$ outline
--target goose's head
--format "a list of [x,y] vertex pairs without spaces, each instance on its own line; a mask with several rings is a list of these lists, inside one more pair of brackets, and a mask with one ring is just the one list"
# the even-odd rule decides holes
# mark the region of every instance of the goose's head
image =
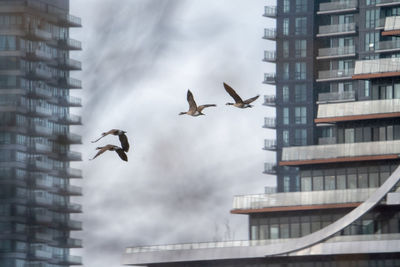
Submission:
[[228,103],[225,104],[227,105],[234,105],[234,103],[232,103],[228,102]]

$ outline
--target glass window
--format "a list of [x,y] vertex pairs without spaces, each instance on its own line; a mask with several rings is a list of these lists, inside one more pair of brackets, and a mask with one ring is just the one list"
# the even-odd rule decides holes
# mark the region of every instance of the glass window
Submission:
[[16,36],[8,35],[0,35],[0,51],[6,51],[13,50],[17,50],[16,40]]
[[307,41],[305,40],[295,40],[295,57],[299,58],[306,57],[307,55]]
[[278,239],[279,237],[279,224],[275,223],[277,224],[271,224],[270,227],[270,238],[273,239]]
[[300,223],[298,218],[293,218],[291,219],[290,230],[290,237],[292,238],[296,238],[301,236],[300,233]]
[[288,58],[289,56],[289,41],[285,40],[284,42],[283,40],[283,56],[284,58]]
[[283,108],[283,123],[284,125],[288,125],[289,123],[289,109],[290,108],[287,107]]
[[289,34],[289,18],[284,18],[283,21],[283,35],[288,36]]
[[330,172],[327,172],[325,175],[325,190],[334,190],[335,188],[335,177],[334,173]]
[[354,129],[352,128],[348,129],[345,129],[345,143],[354,143]]
[[298,17],[296,18],[295,19],[295,35],[303,35],[307,34],[307,18],[305,17]]
[[284,217],[280,218],[280,238],[287,238],[291,237],[289,235],[289,221],[287,217]]
[[306,124],[307,122],[307,111],[306,107],[295,107],[295,124]]
[[295,8],[296,12],[307,12],[307,0],[296,0],[295,4],[296,4]]
[[290,177],[288,176],[284,176],[283,183],[283,188],[284,192],[290,192]]
[[295,102],[304,102],[306,101],[307,93],[306,88],[306,84],[296,84],[295,87]]
[[290,0],[283,0],[283,12],[286,13],[290,12]]
[[256,225],[252,225],[251,228],[251,240],[257,240],[258,238],[258,227]]
[[314,232],[319,230],[320,228],[321,230],[321,225],[320,216],[311,216],[311,232]]
[[368,174],[366,168],[359,168],[358,179],[358,187],[361,188],[368,188]]
[[313,176],[313,191],[318,191],[323,190],[323,178],[322,173],[321,175]]
[[295,79],[298,80],[305,80],[307,75],[306,74],[306,63],[304,62],[296,62],[295,65]]
[[311,191],[312,187],[311,184],[312,186],[311,180],[311,176],[304,176],[306,177],[301,177],[301,191],[305,192],[307,191]]
[[376,26],[378,26],[379,18],[379,9],[368,9],[370,10],[366,10],[366,28],[369,29],[375,29]]
[[288,102],[289,100],[289,87],[286,85],[285,84],[282,88],[283,100],[283,102]]
[[355,174],[349,174],[348,177],[348,187],[349,189],[353,189],[357,188],[357,175]]
[[378,170],[373,170],[375,169],[371,170],[370,169],[369,178],[369,187],[373,188],[375,187],[379,187],[379,174]]
[[295,129],[295,141],[294,139],[295,145],[306,145],[307,143],[307,133],[306,129]]
[[344,174],[339,174],[341,175],[337,175],[337,189],[346,189],[346,175]]
[[303,236],[307,235],[311,233],[311,227],[310,222],[307,221],[305,222],[302,221],[301,224],[301,236]]
[[284,80],[288,80],[289,78],[289,63],[285,62],[287,63],[283,63],[283,78]]
[[260,224],[259,230],[260,228],[259,232],[261,241],[262,240],[269,239],[269,225],[265,224],[261,225]]
[[283,130],[282,132],[283,142],[283,146],[289,146],[289,130]]

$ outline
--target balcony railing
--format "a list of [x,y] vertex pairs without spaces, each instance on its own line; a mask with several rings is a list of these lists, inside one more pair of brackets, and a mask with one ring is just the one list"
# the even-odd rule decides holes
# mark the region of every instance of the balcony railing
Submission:
[[81,248],[82,246],[82,241],[81,239],[69,238],[58,238],[57,241],[59,241],[61,247],[76,248]]
[[275,62],[276,60],[276,51],[272,50],[274,51],[264,51],[264,57],[263,61],[268,62]]
[[382,100],[376,100],[360,101],[341,103],[324,104],[318,105],[317,121],[320,120],[326,120],[327,123],[331,119],[338,119],[342,121],[348,120],[352,120],[352,117],[357,116],[353,120],[357,120],[361,117],[367,117],[371,115],[376,115],[380,114],[381,119],[385,117],[384,114],[387,114],[387,117],[399,116],[397,115],[400,111],[400,99],[386,99]]
[[35,80],[44,80],[46,81],[51,79],[52,77],[52,75],[50,71],[44,69],[36,68],[31,68],[33,69],[26,70],[25,75],[28,79]]
[[276,164],[272,163],[264,163],[264,169],[263,173],[267,174],[276,175],[277,171],[276,173],[276,168],[277,168]]
[[265,150],[269,150],[274,151],[277,149],[277,143],[275,139],[265,139],[264,141],[264,145],[263,149]]
[[66,39],[59,39],[58,42],[58,47],[59,45],[62,49],[73,50],[80,50],[82,49],[82,45],[80,41],[69,38],[64,38]]
[[52,170],[52,164],[48,162],[35,159],[31,159],[29,163],[31,164],[29,165],[35,169],[47,171],[48,170]]
[[82,230],[82,222],[74,220],[67,220],[66,222],[66,226],[68,226],[68,228],[76,230]]
[[281,207],[304,206],[334,204],[357,203],[364,202],[378,188],[361,188],[359,189],[329,190],[323,191],[299,192],[268,194],[247,195],[235,196],[233,202],[233,210],[255,210],[259,209]]
[[349,0],[347,1],[333,1],[324,3],[320,3],[319,8],[318,14],[324,14],[336,12],[340,12],[352,10],[356,10],[356,9],[358,5],[358,1],[356,0]]
[[347,23],[343,24],[335,24],[331,25],[319,26],[319,31],[317,35],[318,36],[324,36],[339,35],[346,34],[355,33],[356,29],[356,24],[354,23]]
[[80,107],[82,106],[82,102],[81,98],[70,96],[61,96],[63,97],[59,97],[57,103],[64,106],[76,107]]
[[50,117],[52,116],[52,112],[49,108],[45,107],[37,106],[31,106],[30,108],[29,106],[29,111],[35,115],[37,116],[44,117]]
[[52,93],[49,89],[45,88],[37,87],[33,87],[29,89],[29,95],[38,97],[39,98],[47,98],[47,99],[52,97]]
[[276,74],[274,73],[264,73],[264,79],[263,83],[268,84],[274,84],[276,81]]
[[35,152],[38,153],[50,153],[52,151],[52,147],[50,145],[37,142],[33,142],[35,143],[28,144],[30,145],[28,146],[30,150]]
[[37,49],[33,51],[27,51],[26,53],[26,57],[31,60],[40,61],[49,61],[53,58],[52,57],[51,53],[46,52],[38,49]]
[[61,86],[59,87],[74,89],[78,89],[82,88],[82,84],[80,80],[74,78],[68,77],[64,78],[60,78],[57,85]]
[[82,123],[82,121],[81,116],[79,116],[71,114],[66,114],[61,117],[59,117],[58,121],[61,123],[65,124],[76,125],[81,125]]
[[34,134],[38,136],[48,136],[52,135],[52,129],[45,126],[40,125],[36,124],[38,125],[33,125],[31,129],[32,130],[32,134]]
[[400,40],[393,40],[389,41],[383,41],[379,42],[378,47],[379,48],[375,48],[375,51],[378,52],[385,52],[385,51],[389,52],[397,50],[400,50]]
[[393,31],[400,30],[400,16],[393,16],[391,17],[386,17],[385,22],[384,31]]
[[71,178],[82,178],[82,170],[73,168],[67,168],[66,171],[67,176],[69,176]]
[[31,251],[33,257],[37,259],[51,259],[52,257],[52,253],[49,251],[43,250],[40,248],[33,248]]
[[32,236],[33,239],[40,242],[46,241],[44,242],[49,242],[53,240],[52,237],[52,235],[47,233],[35,232]]
[[318,74],[318,79],[315,81],[320,82],[327,81],[338,80],[351,79],[353,74],[354,74],[354,69],[346,69],[342,70],[338,69],[339,70],[333,70],[319,71]]
[[68,14],[64,14],[62,15],[58,15],[59,21],[62,25],[69,27],[80,27],[82,26],[81,22],[81,18]]
[[276,29],[274,28],[265,28],[264,30],[264,34],[263,38],[265,39],[274,40],[276,39]]
[[355,91],[345,91],[343,92],[336,92],[322,93],[318,94],[318,102],[338,102],[351,101],[355,100]]
[[397,0],[376,0],[376,6],[385,6],[396,5],[400,5],[400,2]]
[[27,34],[27,37],[33,40],[40,41],[46,41],[51,39],[52,37],[51,33],[44,30],[43,30],[36,28],[32,28],[31,30],[30,28]]
[[343,47],[323,48],[319,49],[318,51],[318,55],[317,59],[326,58],[335,58],[342,57],[355,56],[355,46],[343,46]]
[[263,105],[270,106],[275,106],[276,104],[276,95],[264,95],[264,101]]
[[276,18],[277,14],[277,10],[276,6],[265,6],[264,8],[264,12],[263,16],[272,18]]
[[316,161],[323,162],[327,160],[335,161],[339,157],[342,161],[346,158],[352,159],[352,158],[372,156],[380,156],[380,157],[392,155],[400,155],[400,140],[395,141],[380,141],[372,142],[350,143],[343,144],[321,145],[290,147],[284,147],[282,153],[282,159],[281,163],[290,162],[298,162],[302,164],[311,164]]
[[274,117],[265,117],[264,119],[264,123],[263,128],[268,128],[275,129],[276,127],[276,118]]
[[318,145],[336,144],[336,138],[334,137],[322,137],[318,138]]
[[353,79],[372,78],[376,78],[394,76],[398,76],[398,72],[400,72],[400,58],[380,58],[382,59],[364,60],[356,61]]

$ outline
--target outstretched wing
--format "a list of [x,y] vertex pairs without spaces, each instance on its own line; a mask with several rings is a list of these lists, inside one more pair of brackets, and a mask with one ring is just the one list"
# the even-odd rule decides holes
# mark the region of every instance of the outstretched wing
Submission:
[[105,152],[113,147],[113,145],[107,145],[105,146],[97,148],[99,149],[99,150],[95,156],[91,159],[89,160],[93,160],[94,159]]
[[244,101],[245,104],[249,104],[256,100],[259,96],[258,94],[257,96],[250,98]]
[[199,106],[198,105],[197,109],[200,113],[204,108],[210,107],[214,107],[217,105],[213,104],[207,104]]
[[197,105],[194,99],[193,95],[190,90],[188,90],[187,95],[187,100],[189,104],[189,111],[195,112],[197,109]]
[[122,149],[126,152],[130,151],[129,150],[129,143],[126,135],[125,134],[121,134],[120,133],[119,138],[121,145]]
[[115,150],[116,152],[122,160],[127,161],[128,161],[127,155],[125,153],[122,148],[119,148]]
[[243,101],[239,95],[235,92],[235,90],[225,83],[223,83],[225,89],[228,93],[235,101],[237,103],[243,103]]
[[114,134],[115,131],[119,131],[116,129],[112,129],[107,132],[102,133],[102,136],[99,138],[93,141],[90,142],[94,143],[98,141],[104,137],[110,134]]

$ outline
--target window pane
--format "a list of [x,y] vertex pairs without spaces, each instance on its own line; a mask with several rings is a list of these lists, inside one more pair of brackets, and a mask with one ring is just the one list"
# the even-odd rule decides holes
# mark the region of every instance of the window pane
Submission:
[[309,177],[301,177],[301,191],[311,191],[311,177],[307,176]]
[[349,189],[353,189],[357,188],[357,175],[355,174],[349,174],[348,177],[348,187]]
[[379,173],[377,172],[373,172],[369,173],[369,187],[379,187]]
[[283,56],[284,58],[288,58],[289,56],[289,41],[283,41]]
[[341,175],[337,175],[337,189],[346,189],[346,175],[342,174]]
[[283,35],[288,36],[289,34],[289,18],[284,18],[283,21]]
[[271,224],[270,227],[270,231],[271,239],[278,239],[279,237],[279,225],[277,224]]
[[323,176],[314,176],[313,179],[313,191],[316,191],[323,190]]
[[334,190],[335,188],[335,176],[333,175],[326,175],[325,178],[325,190]]
[[282,87],[283,98],[283,102],[288,102],[289,100],[289,87],[285,85],[285,86]]

